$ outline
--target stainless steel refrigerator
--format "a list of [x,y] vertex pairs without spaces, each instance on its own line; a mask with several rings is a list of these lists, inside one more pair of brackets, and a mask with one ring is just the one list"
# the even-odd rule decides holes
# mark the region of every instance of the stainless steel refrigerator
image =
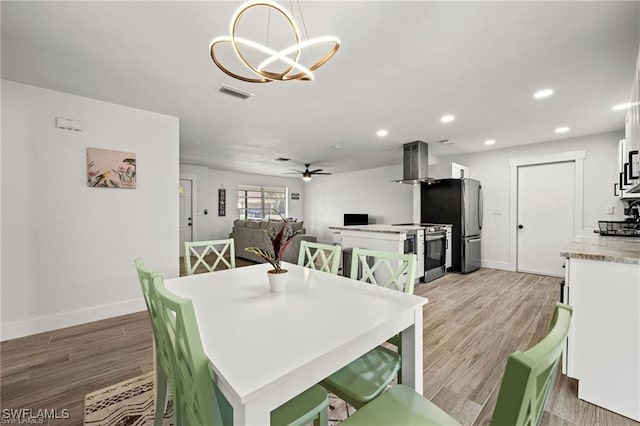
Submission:
[[476,270],[480,267],[481,253],[481,235],[483,214],[482,187],[479,181],[467,178],[459,179],[452,178],[437,180],[431,183],[421,183],[421,223],[448,224],[453,225],[451,242],[452,260],[452,265],[448,270],[452,272],[468,273]]

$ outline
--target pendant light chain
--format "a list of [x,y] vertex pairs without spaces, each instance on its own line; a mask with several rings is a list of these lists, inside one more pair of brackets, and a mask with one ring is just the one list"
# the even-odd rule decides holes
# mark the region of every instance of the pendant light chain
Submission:
[[269,46],[269,38],[270,28],[270,24],[271,8],[268,8],[268,15],[267,26],[267,30],[266,41],[265,46]]
[[[306,39],[308,40],[310,39],[306,24],[302,10],[300,5],[300,1],[296,0],[301,18]],[[312,57],[316,58],[313,50],[313,46],[310,46]]]

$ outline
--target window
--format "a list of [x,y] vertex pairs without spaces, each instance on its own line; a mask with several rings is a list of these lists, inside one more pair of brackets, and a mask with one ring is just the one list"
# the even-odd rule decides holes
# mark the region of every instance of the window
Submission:
[[240,219],[279,219],[279,216],[273,211],[275,210],[285,217],[288,217],[287,192],[287,187],[274,187],[243,185],[239,185],[238,190],[238,207]]

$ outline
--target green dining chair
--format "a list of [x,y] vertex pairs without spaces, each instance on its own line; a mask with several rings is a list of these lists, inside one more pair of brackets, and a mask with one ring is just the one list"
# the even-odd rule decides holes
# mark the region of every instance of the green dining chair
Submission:
[[[525,352],[517,351],[509,356],[499,391],[498,397],[491,422],[492,426],[532,426],[539,425],[544,412],[544,407],[553,382],[557,367],[569,329],[572,313],[572,307],[557,302],[547,335],[537,344]],[[383,426],[395,424],[422,426],[433,425],[458,425],[458,422],[437,406],[412,389],[403,385],[396,385],[362,408],[341,424],[345,426]]]
[[[209,241],[187,242],[184,243],[184,258],[186,274],[193,275],[201,264],[209,272],[215,271],[219,264],[226,266],[225,270],[235,268],[235,253],[234,238],[229,239],[213,240]],[[213,255],[212,261],[208,262],[204,256]],[[224,255],[229,253],[229,261]],[[192,262],[192,256],[195,256],[196,260]]]
[[[192,301],[174,294],[165,288],[160,277],[156,277],[156,287],[161,319],[174,354],[176,368],[174,372],[174,380],[176,384],[176,391],[180,396],[182,418],[191,426],[205,425],[209,426],[224,425],[232,425],[233,413],[231,406],[216,385],[216,376],[204,351],[193,306]],[[271,424],[295,426],[307,424],[313,422],[315,426],[327,426],[327,417],[328,397],[326,392],[320,385],[315,385],[271,412]]]
[[[400,336],[394,336],[387,341],[398,347],[398,352],[379,346],[353,361],[322,381],[321,385],[357,409],[362,407],[381,394],[391,383],[396,376],[400,382],[401,355]],[[351,272],[351,277],[359,277],[361,281],[402,291],[413,294],[417,258],[415,254],[402,254],[353,248]],[[384,272],[381,277],[376,277],[376,273],[379,269]],[[357,275],[360,264],[361,274]]]
[[354,247],[352,253],[351,277],[367,283],[374,284],[401,291],[409,294],[413,294],[416,272],[417,256],[414,254],[403,254],[397,253],[363,249]]
[[173,353],[167,337],[164,333],[164,328],[161,323],[160,315],[159,314],[160,310],[157,302],[156,291],[154,280],[159,274],[144,267],[142,259],[138,258],[134,262],[151,322],[154,337],[156,385],[155,386],[156,393],[154,423],[155,426],[161,426],[169,397],[168,391],[169,379],[174,392],[174,411],[177,424],[181,424],[181,416],[179,405],[175,400],[175,384],[172,380],[174,375],[174,364]]
[[301,241],[298,260],[298,265],[309,268],[319,270],[333,274],[337,274],[339,269],[341,252],[342,251],[341,246],[324,244],[306,241]]

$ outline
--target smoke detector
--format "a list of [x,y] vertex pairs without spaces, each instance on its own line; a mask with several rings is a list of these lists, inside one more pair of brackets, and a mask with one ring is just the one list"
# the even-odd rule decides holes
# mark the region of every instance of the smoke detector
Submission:
[[218,92],[237,98],[243,100],[247,100],[256,95],[252,94],[254,93],[247,92],[228,85],[222,83],[218,89]]

